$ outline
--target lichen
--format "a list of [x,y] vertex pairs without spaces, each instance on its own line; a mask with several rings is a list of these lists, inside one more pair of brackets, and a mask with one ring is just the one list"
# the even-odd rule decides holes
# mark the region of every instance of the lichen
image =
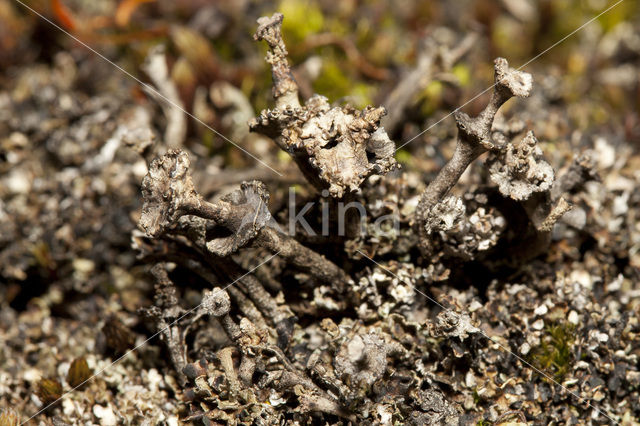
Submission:
[[498,185],[499,191],[506,197],[519,201],[527,200],[535,192],[549,191],[554,181],[554,172],[552,168],[543,158],[542,152],[532,131],[529,131],[525,137],[517,144],[509,144],[502,150],[495,154],[490,156],[486,163],[489,169],[491,180]]
[[291,155],[309,181],[319,190],[328,189],[332,197],[341,198],[347,193],[357,191],[364,180],[373,174],[385,174],[396,166],[394,155],[395,145],[380,125],[380,121],[386,110],[382,107],[366,107],[360,111],[350,107],[332,107],[324,96],[314,95],[301,107],[298,97],[298,88],[289,68],[286,49],[280,32],[283,16],[275,13],[271,18],[264,17],[259,20],[260,26],[256,32],[255,39],[266,40],[271,49],[266,60],[271,64],[274,84],[273,91],[276,102],[275,108],[262,111],[259,116],[249,122],[250,129],[274,139],[280,148]]

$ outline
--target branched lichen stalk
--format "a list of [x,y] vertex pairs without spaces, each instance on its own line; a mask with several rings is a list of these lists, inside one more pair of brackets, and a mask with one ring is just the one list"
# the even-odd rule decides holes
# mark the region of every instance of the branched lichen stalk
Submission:
[[216,225],[227,229],[232,235],[213,239],[205,244],[208,251],[218,256],[224,257],[248,245],[266,248],[274,254],[278,254],[295,267],[326,283],[333,284],[339,291],[350,279],[343,270],[323,256],[306,247],[280,230],[272,219],[266,206],[269,196],[264,184],[256,181],[243,183],[241,189],[214,203],[206,201],[195,191],[189,171],[190,162],[187,154],[182,151],[172,150],[152,162],[147,175],[143,180],[142,189],[144,200],[140,224],[150,237],[158,237],[177,222],[184,215],[192,215],[211,220]]
[[[230,279],[235,280],[237,279],[244,291],[250,298],[252,303],[274,323],[278,337],[278,344],[283,348],[288,346],[293,330],[294,318],[293,314],[288,308],[280,307],[275,300],[264,288],[262,284],[256,277],[251,274],[246,274],[242,268],[233,262],[220,262],[218,266]],[[233,287],[230,287],[227,291],[232,292]]]
[[530,74],[509,68],[507,61],[503,58],[496,58],[495,63],[495,85],[490,101],[484,110],[476,117],[472,118],[462,112],[456,112],[455,117],[459,132],[456,148],[452,157],[428,186],[422,194],[416,211],[417,221],[421,234],[423,234],[432,208],[443,199],[460,178],[469,165],[482,154],[488,151],[501,148],[494,144],[491,139],[491,129],[495,115],[501,106],[513,96],[528,97],[532,88],[532,78]]
[[335,264],[316,252],[304,246],[294,239],[287,235],[275,229],[266,227],[260,233],[255,241],[256,245],[266,248],[272,252],[276,252],[289,263],[295,266],[299,269],[307,272],[316,278],[326,283],[333,284],[339,292],[344,290],[344,285],[350,280],[344,271]]
[[[175,320],[183,316],[184,311],[180,306],[178,300],[177,292],[174,284],[169,277],[166,269],[164,263],[158,263],[150,270],[156,280],[155,292],[155,306],[140,310],[147,316],[154,319],[156,327],[159,330],[165,343],[172,363],[176,371],[182,371],[187,362],[187,348],[185,342],[185,331]],[[185,379],[181,376],[180,380]]]
[[340,199],[346,194],[357,191],[364,180],[373,174],[384,174],[397,166],[393,156],[395,146],[379,123],[386,112],[383,107],[366,107],[361,111],[349,106],[331,106],[327,98],[317,94],[311,97],[301,106],[298,96],[298,87],[292,75],[286,58],[287,53],[281,32],[283,16],[277,13],[270,17],[263,17],[258,20],[259,26],[254,36],[255,40],[265,40],[270,48],[266,58],[272,69],[275,107],[261,111],[259,116],[249,122],[250,130],[272,138],[281,149],[289,153],[310,184],[320,192],[327,189],[332,197]]

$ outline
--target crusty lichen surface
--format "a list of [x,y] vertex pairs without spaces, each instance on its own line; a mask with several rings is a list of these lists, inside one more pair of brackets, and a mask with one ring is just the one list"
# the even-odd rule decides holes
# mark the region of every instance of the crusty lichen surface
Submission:
[[394,157],[395,145],[380,125],[380,121],[386,112],[384,107],[370,107],[360,110],[350,107],[331,106],[327,98],[320,95],[314,95],[301,105],[298,98],[298,88],[289,68],[286,49],[281,34],[282,14],[276,13],[271,18],[263,17],[258,22],[260,26],[255,35],[256,40],[266,40],[271,50],[266,59],[272,68],[273,82],[273,92],[276,103],[273,109],[263,110],[258,117],[250,121],[249,126],[251,130],[273,138],[279,147],[290,154],[306,177],[320,191],[327,188],[332,197],[341,198],[347,193],[357,191],[364,180],[374,174],[384,174],[395,168],[396,164]]
[[[171,150],[162,156],[155,159],[149,167],[149,172],[143,180],[142,189],[144,202],[139,224],[146,232],[149,237],[158,237],[165,233],[180,233],[201,234],[197,241],[206,247],[207,252],[217,257],[225,257],[246,246],[262,247],[287,260],[296,267],[309,272],[322,282],[330,283],[337,289],[342,289],[350,280],[344,271],[323,256],[302,245],[290,236],[284,233],[276,223],[270,221],[271,216],[266,206],[269,195],[263,183],[257,181],[243,182],[240,189],[215,202],[208,202],[195,191],[190,174],[188,154],[179,150]],[[184,216],[196,216],[209,222],[194,223],[188,220],[179,220]],[[213,232],[212,236],[207,236],[207,228],[224,228],[228,235]]]
[[491,180],[498,185],[499,191],[505,196],[520,201],[528,199],[535,192],[542,192],[550,190],[554,181],[554,172],[550,164],[543,159],[543,154],[532,131],[529,131],[523,139],[517,144],[509,144],[503,149],[497,152],[487,160],[486,165],[488,166]]
[[[81,46],[50,35],[45,24],[27,21],[16,2],[0,8],[0,65],[7,65],[8,40],[18,37],[21,55],[0,74],[0,322],[0,422],[55,424],[385,424],[637,424],[640,417],[640,314],[639,156],[633,148],[640,128],[633,111],[637,89],[638,29],[606,19],[606,26],[571,47],[571,61],[546,68],[542,57],[526,69],[537,80],[526,101],[514,101],[493,116],[502,97],[526,93],[530,77],[498,59],[493,99],[478,117],[457,116],[459,129],[449,119],[421,134],[486,84],[488,46],[504,54],[499,31],[468,36],[466,25],[487,11],[457,2],[428,2],[378,13],[367,1],[332,7],[310,0],[301,14],[289,13],[283,30],[279,16],[261,18],[257,35],[273,46],[267,58],[274,68],[273,140],[293,143],[294,162],[261,135],[248,134],[247,120],[270,101],[271,82],[264,82],[257,46],[248,38],[246,17],[264,13],[269,4],[220,2],[203,7],[180,1],[180,14],[141,5],[133,15],[146,23],[172,24],[169,35],[107,49],[111,60],[156,85],[151,73],[136,69],[143,47],[166,42],[158,69],[180,98],[180,105],[281,172],[258,167],[203,129],[189,124],[176,150],[169,131],[174,112],[163,110],[151,94],[114,74],[109,64],[80,50]],[[316,77],[325,89],[334,69],[350,69],[343,92],[367,93],[393,110],[384,136],[379,108],[351,109],[313,95]],[[83,32],[112,18],[85,21],[76,29],[100,52],[103,40],[137,38],[123,26]],[[494,29],[506,22],[536,22],[517,2],[504,2],[490,13]],[[363,206],[362,228],[342,234],[337,216],[341,202]],[[397,154],[404,168],[384,174],[395,145],[416,137]],[[305,207],[310,231],[283,225]],[[380,71],[377,78],[353,62],[353,51]],[[417,52],[414,42],[437,38],[436,51]],[[296,66],[290,68],[281,34],[291,38]],[[534,49],[546,42],[533,31],[521,32]],[[18,33],[4,23],[13,16],[27,22]],[[83,2],[69,16],[94,16]],[[287,12],[298,2],[278,2]],[[456,141],[464,150],[452,156]]]
[[456,112],[455,117],[458,130],[458,140],[453,156],[440,171],[436,177],[428,186],[423,193],[416,211],[418,228],[424,240],[429,238],[428,223],[430,212],[447,194],[460,178],[462,174],[474,160],[484,153],[493,150],[498,150],[502,148],[492,139],[491,134],[492,127],[495,116],[501,106],[513,97],[528,97],[533,87],[533,79],[530,74],[510,68],[505,58],[497,58],[494,63],[495,79],[492,95],[485,109],[476,117],[472,118],[463,112]]

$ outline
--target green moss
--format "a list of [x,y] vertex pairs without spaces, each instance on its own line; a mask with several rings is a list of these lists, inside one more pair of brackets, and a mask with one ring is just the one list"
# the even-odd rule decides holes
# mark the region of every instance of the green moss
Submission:
[[287,153],[287,152],[280,150],[279,150],[277,154],[278,160],[283,163],[290,163],[292,160],[290,154]]
[[357,23],[353,32],[354,37],[355,35],[355,42],[357,47],[360,51],[364,51],[368,47],[372,45],[375,37],[375,34],[373,26],[370,20],[365,18],[360,18]]
[[212,42],[213,46],[213,51],[214,49],[216,55],[226,61],[230,61],[234,60],[235,55],[237,55],[237,48],[233,44],[229,42],[225,39],[217,39]]
[[31,250],[34,259],[35,259],[37,266],[48,269],[52,269],[55,265],[54,264],[52,255],[48,244],[44,241],[40,241],[33,246]]
[[465,64],[457,64],[452,69],[452,73],[457,79],[461,87],[466,87],[470,84],[471,80],[471,71],[469,67]]
[[412,162],[412,154],[408,151],[404,149],[401,149],[396,152],[396,159],[399,163],[403,164],[408,165]]
[[324,95],[332,102],[337,100],[350,94],[352,86],[351,79],[347,76],[338,63],[337,59],[328,58],[323,61],[322,69],[319,77],[314,81],[313,86],[314,92]]
[[534,348],[531,352],[529,357],[532,364],[536,367],[548,374],[552,375],[558,381],[562,381],[571,368],[572,363],[574,359],[572,350],[575,339],[575,325],[568,323],[559,323],[546,327],[546,334],[542,337],[540,345]]
[[531,43],[532,37],[526,33],[526,29],[517,21],[507,16],[498,16],[495,20],[491,34],[491,40],[499,55],[509,58],[509,62],[514,64],[521,61],[521,58],[526,57],[530,55]]
[[376,90],[371,86],[364,83],[356,83],[353,87],[353,89],[349,95],[350,97],[350,102],[354,107],[359,108],[363,108],[367,106],[373,104],[373,96]]
[[[598,17],[598,21],[605,32],[608,32],[617,25],[627,20],[629,16],[633,16],[633,14],[637,8],[636,2],[624,2],[617,5],[607,12]],[[603,10],[612,6],[618,0],[610,0],[606,2],[606,6]],[[598,14],[601,10],[594,10],[592,14]]]
[[331,19],[327,19],[325,23],[325,30],[330,33],[336,36],[351,37],[351,28],[348,24],[350,23],[346,20],[338,17],[334,17]]
[[206,147],[210,155],[214,150],[215,149],[214,140],[214,133],[209,130],[205,128],[200,134],[200,140],[202,144]]
[[419,95],[419,100],[421,104],[421,112],[425,117],[429,116],[435,112],[439,107],[441,103],[444,86],[442,82],[434,80],[429,83],[421,92]]
[[477,388],[474,388],[472,395],[473,397],[474,404],[477,405],[480,403],[481,399],[477,391]]
[[308,36],[319,32],[323,29],[324,23],[324,15],[316,2],[309,0],[304,1],[296,0],[282,0],[277,10],[285,16],[282,27],[284,38],[288,44],[301,42]]

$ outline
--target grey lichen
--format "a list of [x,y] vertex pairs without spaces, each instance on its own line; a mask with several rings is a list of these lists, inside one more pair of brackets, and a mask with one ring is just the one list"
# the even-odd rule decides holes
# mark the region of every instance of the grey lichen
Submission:
[[425,229],[428,233],[439,232],[445,232],[451,230],[463,220],[466,210],[464,203],[460,198],[453,196],[447,196],[430,210],[426,216],[424,225]]
[[269,221],[271,217],[266,205],[268,194],[263,184],[256,181],[243,183],[240,190],[236,190],[216,203],[208,203],[195,191],[189,170],[190,164],[188,156],[184,151],[172,150],[152,162],[142,184],[144,202],[139,223],[149,236],[157,237],[184,215],[193,215],[212,220],[218,225],[223,226],[232,233],[228,236],[216,238],[207,242],[207,248],[213,253],[220,256],[228,255],[247,245]]
[[[186,332],[177,322],[185,314],[185,310],[180,306],[176,287],[169,277],[165,264],[157,264],[151,270],[156,282],[155,289],[154,306],[140,309],[141,314],[153,320],[156,328],[168,350],[170,359],[176,371],[182,371],[187,362],[187,347],[185,342]],[[184,376],[179,379],[183,380]]]
[[462,341],[466,339],[471,335],[479,333],[479,329],[473,325],[472,321],[468,313],[465,312],[461,313],[456,312],[450,309],[446,309],[439,313],[434,324],[428,324],[428,328],[434,337],[444,337],[451,338],[455,337]]
[[220,200],[220,203],[228,203],[230,209],[236,209],[235,214],[229,215],[228,220],[219,223],[234,232],[230,235],[225,237],[218,237],[207,242],[207,249],[217,255],[223,257],[235,252],[240,248],[246,246],[267,224],[272,218],[267,206],[269,195],[264,184],[258,181],[242,182],[241,188],[232,192]]
[[291,73],[286,57],[287,53],[281,34],[282,15],[277,13],[270,18],[264,17],[257,20],[260,25],[254,38],[267,41],[271,50],[267,56],[267,62],[271,64],[274,84],[273,91],[276,102],[274,109],[263,110],[258,117],[249,122],[250,129],[274,139],[278,146],[291,155],[309,182],[318,190],[328,189],[332,197],[341,198],[347,193],[357,191],[364,180],[373,174],[385,174],[397,165],[394,157],[395,145],[380,125],[380,120],[386,112],[383,107],[367,107],[362,110],[357,110],[349,106],[343,107],[331,106],[325,96],[313,95],[302,107],[298,98],[298,87]]
[[[534,82],[530,74],[510,68],[504,58],[497,58],[495,62],[495,81],[493,93],[487,106],[475,119],[460,111],[455,114],[458,130],[458,140],[454,154],[422,194],[416,212],[416,225],[420,235],[422,248],[433,253],[434,232],[445,226],[450,228],[463,222],[460,203],[445,197],[472,162],[485,152],[493,153],[487,162],[491,179],[497,184],[502,195],[522,203],[525,210],[537,230],[541,232],[548,232],[558,218],[570,208],[564,199],[552,207],[549,194],[554,182],[553,168],[542,157],[542,152],[533,133],[529,132],[519,144],[509,144],[509,135],[523,128],[522,122],[507,124],[502,119],[494,132],[492,128],[496,114],[501,106],[512,97],[529,97]],[[462,229],[464,238],[469,239],[466,231],[476,229],[479,240],[476,248],[485,250],[496,243],[504,223],[497,215],[495,219],[479,220],[489,212],[478,210],[476,217],[467,229]],[[466,253],[464,257],[472,255],[468,250],[461,250]],[[483,223],[490,225],[488,230],[486,226],[476,226]],[[532,194],[543,194],[532,199]]]
[[[443,255],[467,260],[473,260],[481,253],[487,251],[496,245],[502,233],[506,228],[506,219],[498,212],[492,208],[479,207],[473,213],[467,216],[463,213],[457,216],[457,221],[450,226],[431,234],[431,238],[424,246],[428,251],[437,258]],[[453,212],[444,211],[443,217],[448,218]]]
[[388,345],[380,337],[373,333],[357,334],[342,344],[334,359],[334,366],[336,374],[348,383],[352,383],[357,386],[365,385],[370,386],[384,375],[387,365],[387,357]]
[[418,402],[419,400],[421,411],[413,411],[408,419],[407,424],[412,425],[426,425],[424,424],[434,425],[438,424],[445,425],[460,424],[460,413],[456,406],[448,401],[442,393],[432,389],[417,391],[415,397]]
[[427,222],[432,208],[441,201],[444,197],[457,182],[462,174],[473,161],[485,152],[499,148],[491,138],[491,129],[494,118],[499,108],[508,100],[514,96],[523,97],[528,97],[532,89],[533,80],[530,74],[512,69],[504,58],[497,58],[495,62],[495,81],[494,90],[487,106],[476,118],[470,118],[466,113],[456,112],[455,117],[458,128],[458,141],[453,156],[441,170],[436,177],[428,186],[423,193],[416,211],[418,226],[421,234],[428,238]]
[[528,199],[532,193],[548,191],[554,182],[554,171],[550,164],[543,159],[543,154],[532,131],[529,131],[519,144],[509,144],[502,150],[490,156],[486,163],[489,169],[491,180],[498,185],[499,190],[504,196],[520,201]]
[[[504,198],[521,205],[526,229],[543,236],[536,243],[548,241],[550,228],[569,207],[564,199],[550,196],[555,176],[552,167],[546,162],[531,131],[518,144],[510,141],[524,130],[523,121],[495,119],[498,109],[512,97],[528,97],[532,89],[532,75],[510,68],[502,57],[495,60],[495,87],[488,105],[476,118],[457,112],[458,142],[453,156],[414,204],[405,206],[393,189],[404,185],[401,180],[391,186],[388,177],[377,176],[362,184],[373,175],[382,175],[395,167],[394,144],[380,125],[384,107],[359,109],[331,106],[326,98],[316,94],[300,105],[297,85],[287,61],[287,53],[281,34],[282,15],[276,14],[269,18],[261,18],[255,38],[269,43],[268,63],[272,65],[275,105],[250,121],[250,129],[273,138],[280,147],[291,155],[309,182],[319,191],[326,189],[333,198],[364,199],[377,219],[389,212],[403,216],[405,225],[413,217],[418,228],[422,254],[430,262],[424,270],[409,263],[387,263],[396,271],[392,278],[378,270],[361,277],[356,287],[347,290],[348,298],[335,298],[335,291],[345,294],[345,284],[353,282],[346,271],[281,231],[268,209],[269,193],[260,181],[244,182],[240,188],[211,203],[196,192],[189,174],[189,159],[184,152],[172,151],[153,162],[143,184],[145,203],[140,224],[150,236],[194,248],[207,259],[195,266],[238,281],[238,289],[205,291],[196,318],[214,316],[227,337],[226,345],[215,354],[227,383],[227,402],[232,407],[255,400],[257,389],[281,392],[282,398],[296,397],[299,412],[323,412],[352,420],[354,407],[365,410],[371,418],[401,418],[385,397],[387,390],[413,398],[419,410],[404,418],[408,423],[455,422],[460,418],[459,406],[449,403],[437,388],[411,392],[412,374],[396,375],[395,369],[404,362],[409,351],[392,333],[398,312],[405,312],[408,318],[419,318],[416,285],[449,279],[450,263],[480,259],[497,246],[507,227],[507,214],[499,207],[490,206],[487,194],[477,189],[459,197],[448,193],[471,163],[486,151],[491,154],[486,163],[489,177]],[[343,310],[352,304],[360,320],[343,320],[339,326],[327,318],[321,326],[326,332],[306,361],[306,372],[294,365],[296,332],[294,311],[268,293],[254,274],[245,274],[233,257],[241,257],[245,248],[266,249],[317,280],[309,297],[308,309],[319,312]],[[455,358],[463,358],[467,347],[477,343],[480,332],[470,314],[444,308],[434,321],[423,320],[412,327],[426,339],[447,341]],[[193,379],[201,395],[211,397],[209,381],[202,381],[208,372]],[[419,239],[402,233],[399,227],[390,241],[411,245]],[[376,187],[376,181],[389,185],[387,197],[377,198],[369,187]],[[365,326],[363,322],[383,319],[390,322],[387,327]]]
[[[350,280],[343,270],[323,256],[304,246],[294,239],[281,231],[271,216],[266,206],[269,196],[265,186],[259,181],[244,182],[239,190],[215,202],[208,202],[195,191],[189,170],[190,164],[188,156],[184,151],[172,150],[152,162],[142,184],[142,192],[144,200],[139,225],[146,231],[148,236],[156,238],[178,225],[184,227],[176,232],[197,235],[196,240],[205,239],[206,248],[208,252],[219,257],[225,257],[244,247],[252,246],[265,248],[287,260],[289,263],[341,291]],[[192,215],[210,221],[206,224],[201,221],[196,223],[197,229],[193,229],[192,221],[179,220],[186,215]],[[208,238],[206,230],[211,227],[222,227],[228,235],[216,233]]]
[[[623,107],[634,97],[634,68],[640,48],[612,26],[604,57],[590,55],[587,42],[573,46],[571,63],[595,65],[582,77],[581,66],[556,67],[544,77],[532,100],[494,116],[504,97],[527,94],[530,77],[497,60],[495,96],[481,117],[457,116],[461,142],[454,160],[422,199],[422,235],[413,227],[425,175],[440,168],[440,154],[448,155],[452,127],[426,133],[424,150],[415,143],[399,157],[409,166],[405,172],[381,174],[391,166],[394,148],[386,133],[409,139],[445,114],[468,91],[468,71],[480,69],[486,40],[462,36],[464,25],[444,31],[431,22],[420,33],[450,40],[412,53],[411,44],[422,36],[402,25],[388,25],[387,13],[372,13],[371,2],[351,2],[334,17],[325,2],[312,1],[308,9],[325,23],[309,29],[295,24],[320,20],[294,18],[286,34],[297,34],[296,58],[315,53],[292,74],[281,32],[282,15],[261,19],[256,37],[272,45],[267,60],[273,67],[275,105],[265,119],[274,139],[290,152],[313,185],[301,185],[300,172],[260,135],[249,135],[245,123],[255,115],[251,101],[261,102],[265,88],[250,45],[242,44],[243,18],[256,2],[217,3],[180,14],[187,22],[167,22],[175,48],[155,57],[147,76],[166,98],[178,99],[192,115],[275,166],[283,175],[240,161],[209,132],[190,127],[185,141],[169,129],[180,117],[179,109],[162,110],[75,46],[30,46],[29,39],[47,37],[46,29],[20,12],[20,47],[39,47],[22,55],[41,63],[11,63],[0,84],[0,295],[0,408],[0,426],[33,420],[45,424],[417,424],[575,423],[581,417],[595,423],[634,421],[640,413],[638,292],[640,159],[629,144],[638,139],[639,121]],[[364,68],[340,63],[342,49],[351,63],[354,53],[384,73],[376,96],[388,110],[386,126],[381,108],[342,108],[313,93],[310,87],[352,82],[357,93],[373,94],[372,82],[352,78]],[[394,13],[402,20],[442,14],[448,25],[479,18],[460,1]],[[336,233],[338,205],[353,202],[364,205],[365,222],[357,235]],[[306,217],[315,233],[286,235],[276,226],[306,203],[314,203]],[[150,32],[123,34],[128,40],[164,32],[164,12],[156,8],[139,8],[135,16],[152,25]],[[581,96],[602,63],[608,68],[606,98]],[[137,54],[125,48],[110,52],[116,62],[135,67]],[[9,40],[13,10],[0,12],[0,41]],[[523,139],[529,125],[552,144],[545,159],[531,134]],[[503,1],[503,12],[524,22],[515,1]],[[472,164],[457,184],[458,175],[482,152],[489,154],[486,164]],[[288,205],[285,187],[292,184],[302,199]],[[618,113],[599,125],[603,107],[610,103]],[[412,54],[417,67],[405,78],[400,69]],[[183,146],[201,158],[177,150],[150,162],[172,145]],[[140,181],[149,170],[143,186],[144,206],[138,231]],[[554,338],[555,328],[571,331],[569,344]],[[341,31],[353,23],[364,29],[351,37]],[[454,69],[450,68],[464,50],[474,54]],[[561,381],[559,387],[547,381],[539,372]],[[554,225],[572,203],[577,208]],[[594,142],[593,156],[579,155]],[[371,32],[378,24],[392,31]]]
[[150,236],[154,237],[160,235],[166,227],[177,220],[180,216],[196,207],[199,203],[190,174],[188,173],[190,162],[187,154],[182,151],[172,150],[163,156],[156,159],[150,164],[148,173],[142,181],[142,192],[144,203],[139,224]]
[[204,312],[215,317],[220,317],[229,313],[231,305],[230,299],[228,294],[226,291],[219,289],[215,289],[212,291],[205,291],[199,308]]
[[298,96],[298,87],[292,74],[287,59],[288,53],[284,42],[282,38],[281,30],[283,18],[282,13],[276,13],[271,17],[262,17],[257,20],[259,26],[254,35],[254,39],[257,41],[265,40],[268,44],[271,50],[267,53],[266,62],[271,65],[274,84],[273,89],[273,95],[276,100],[276,107],[283,107],[290,106],[294,108],[299,107]]

